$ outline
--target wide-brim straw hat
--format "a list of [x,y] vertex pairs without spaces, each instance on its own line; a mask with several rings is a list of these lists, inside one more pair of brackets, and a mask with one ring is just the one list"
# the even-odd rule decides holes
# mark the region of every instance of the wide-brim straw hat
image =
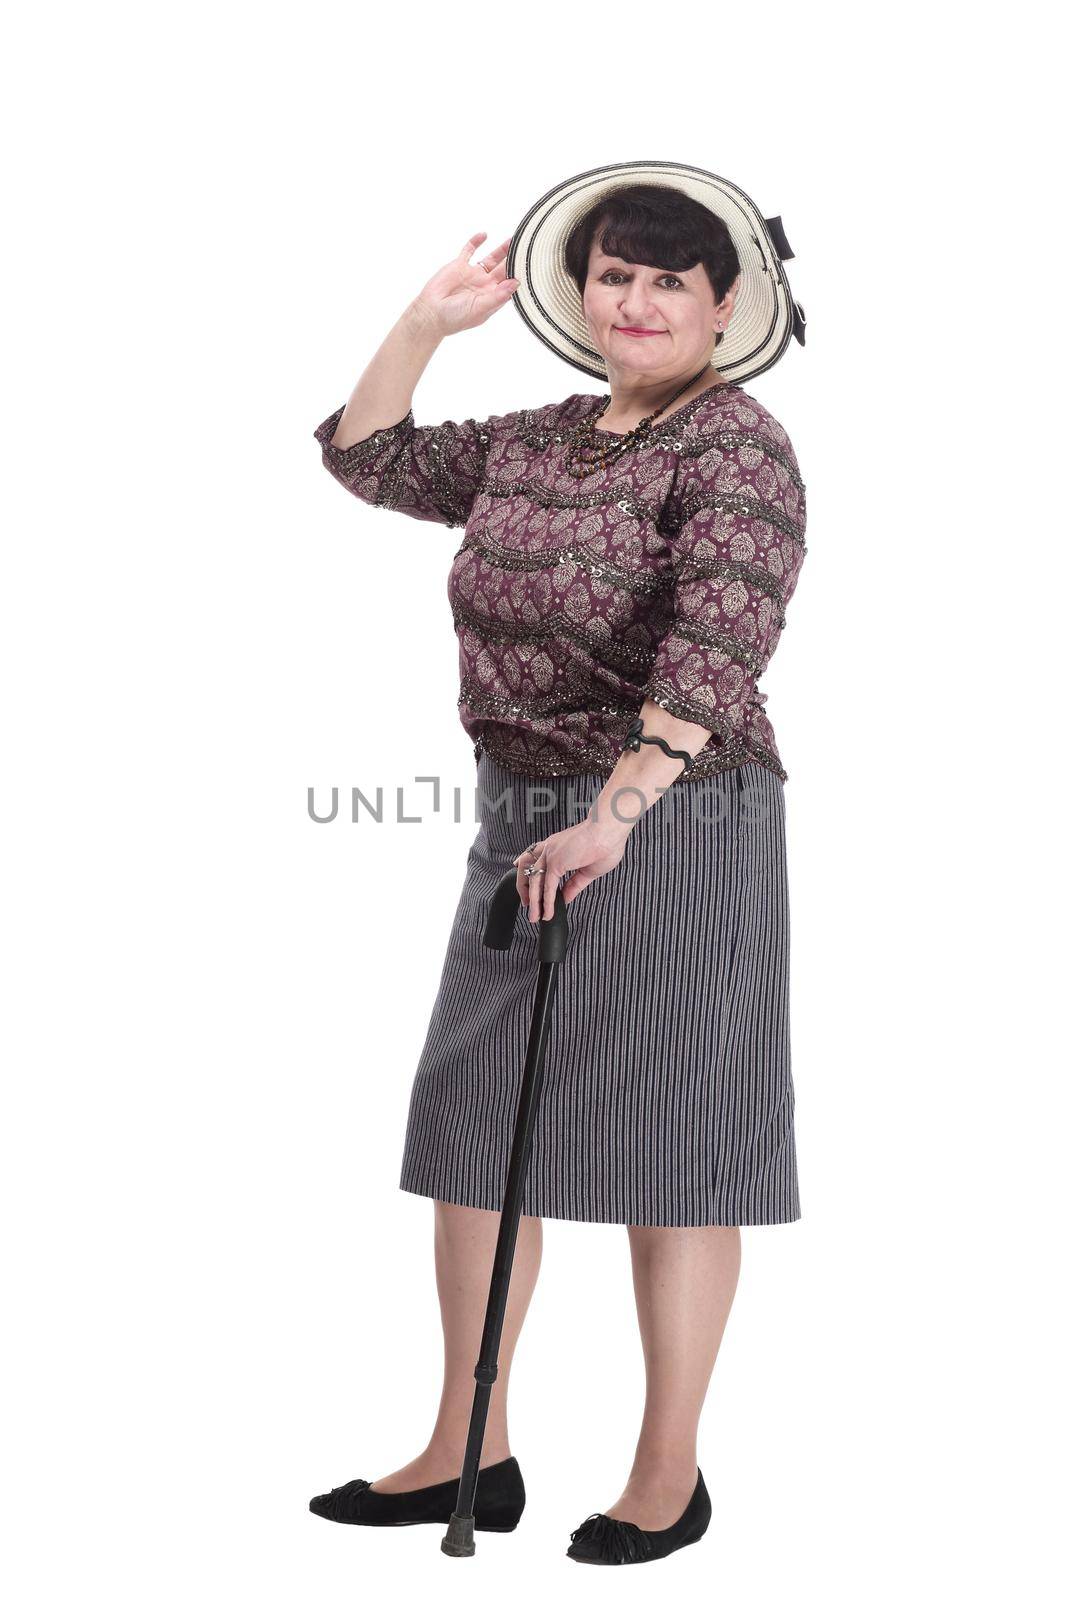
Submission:
[[607,380],[607,367],[590,337],[578,287],[564,266],[564,247],[570,231],[584,213],[612,190],[636,182],[676,187],[712,211],[726,224],[742,265],[733,314],[712,358],[715,369],[725,378],[738,383],[765,371],[779,360],[794,339],[804,345],[806,324],[803,308],[794,301],[782,262],[793,257],[779,216],[765,219],[749,196],[730,181],[695,166],[675,162],[647,160],[613,164],[583,172],[555,186],[532,206],[512,235],[506,266],[507,275],[520,281],[511,298],[530,329],[561,358],[591,376]]

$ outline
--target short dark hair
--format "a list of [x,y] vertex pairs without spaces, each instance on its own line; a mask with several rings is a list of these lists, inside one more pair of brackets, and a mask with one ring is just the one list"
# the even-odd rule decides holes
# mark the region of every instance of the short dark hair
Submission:
[[[604,196],[581,217],[567,236],[564,253],[564,266],[584,296],[590,254],[598,236],[602,251],[631,263],[647,265],[674,272],[686,271],[702,261],[712,286],[716,302],[720,302],[740,273],[740,261],[726,224],[717,214],[676,187],[644,183],[623,185]],[[724,335],[719,331],[714,342],[718,345]]]

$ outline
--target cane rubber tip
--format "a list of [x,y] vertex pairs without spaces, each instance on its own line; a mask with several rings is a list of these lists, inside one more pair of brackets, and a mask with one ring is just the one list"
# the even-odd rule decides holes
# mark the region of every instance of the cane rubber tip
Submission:
[[471,1556],[475,1553],[474,1531],[475,1515],[465,1516],[455,1512],[450,1517],[448,1529],[441,1542],[441,1548],[444,1553],[454,1557]]

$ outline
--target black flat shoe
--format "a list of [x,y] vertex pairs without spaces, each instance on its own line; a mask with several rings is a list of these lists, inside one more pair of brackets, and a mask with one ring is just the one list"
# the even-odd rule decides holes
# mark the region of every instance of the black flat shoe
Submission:
[[628,1564],[660,1559],[687,1545],[697,1542],[705,1533],[710,1522],[711,1502],[699,1467],[697,1482],[690,1501],[676,1522],[663,1530],[644,1530],[631,1522],[619,1520],[602,1513],[593,1513],[571,1535],[572,1543],[565,1553],[574,1560],[594,1564]]
[[[404,1526],[422,1523],[448,1523],[456,1507],[460,1479],[456,1479],[405,1492],[381,1493],[370,1488],[371,1480],[357,1479],[311,1499],[309,1509],[315,1514],[336,1522],[372,1526]],[[517,1458],[512,1456],[479,1471],[475,1497],[475,1529],[482,1531],[514,1531],[525,1505],[525,1489]]]

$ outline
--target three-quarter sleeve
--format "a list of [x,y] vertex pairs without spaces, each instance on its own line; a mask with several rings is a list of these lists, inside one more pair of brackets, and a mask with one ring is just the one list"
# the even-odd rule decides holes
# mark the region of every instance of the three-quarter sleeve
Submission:
[[492,435],[491,423],[469,419],[460,423],[448,421],[433,426],[416,425],[412,409],[401,419],[342,449],[330,442],[345,407],[341,407],[324,420],[313,433],[321,448],[324,467],[351,493],[368,504],[394,510],[419,520],[439,522],[451,528],[466,523],[483,480]]
[[777,645],[805,553],[805,491],[790,442],[777,424],[771,439],[767,421],[754,431],[729,425],[716,434],[706,450],[681,464],[673,496],[671,555],[674,582],[672,623],[659,643],[645,694],[677,717],[709,729],[713,746],[732,746],[752,704],[760,708],[766,698],[755,687]]

